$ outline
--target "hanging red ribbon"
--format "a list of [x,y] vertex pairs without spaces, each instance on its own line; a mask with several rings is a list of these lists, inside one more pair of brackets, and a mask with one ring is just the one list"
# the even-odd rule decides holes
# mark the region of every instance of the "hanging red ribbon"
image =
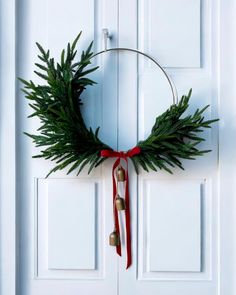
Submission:
[[[128,167],[128,158],[130,158],[140,153],[141,149],[137,146],[126,152],[120,151],[122,152],[119,152],[111,150],[103,150],[101,151],[101,155],[102,157],[113,158],[111,157],[117,158],[113,165],[112,171],[113,189],[113,196],[114,218],[115,228],[116,230],[118,235],[120,236],[120,229],[119,225],[118,212],[116,206],[114,206],[115,199],[117,194],[117,189],[115,176],[115,172],[116,168],[120,165],[121,158],[122,159],[126,162],[125,177],[126,182],[125,187],[125,203],[126,207],[125,212],[126,234],[127,256],[127,265],[126,269],[128,269],[132,262],[131,245],[131,228],[130,213],[129,194],[129,190]],[[121,245],[119,245],[115,247],[118,255],[121,256]]]

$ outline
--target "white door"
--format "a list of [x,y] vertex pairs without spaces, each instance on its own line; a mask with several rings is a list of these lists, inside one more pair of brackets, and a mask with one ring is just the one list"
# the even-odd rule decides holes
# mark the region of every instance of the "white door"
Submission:
[[[194,161],[184,161],[185,172],[175,168],[172,176],[165,172],[151,173],[141,172],[137,180],[132,176],[133,218],[133,233],[137,233],[134,238],[134,264],[132,270],[128,273],[121,271],[125,266],[120,267],[120,294],[124,295],[134,293],[138,295],[148,294],[177,295],[217,294],[219,286],[219,262],[218,258],[219,250],[219,208],[218,189],[219,185],[218,164],[218,129],[216,124],[212,129],[205,133],[205,140],[202,149],[212,149],[212,152]],[[176,84],[179,96],[188,93],[189,89],[193,87],[193,93],[191,101],[191,110],[210,104],[211,106],[206,113],[206,117],[215,119],[218,115],[219,75],[217,70],[219,65],[218,38],[218,6],[216,1],[184,0],[173,1],[159,0],[141,1],[132,4],[129,8],[121,6],[120,32],[121,46],[125,46],[130,38],[136,34],[137,38],[130,46],[136,46],[136,41],[141,51],[148,53],[159,61],[166,69]],[[127,75],[120,71],[120,109],[125,105],[125,100],[133,99],[133,104],[130,109],[135,117],[132,134],[138,134],[130,140],[131,130],[125,129],[129,119],[125,109],[121,110],[120,131],[123,136],[119,146],[122,149],[134,144],[138,140],[143,139],[149,134],[157,115],[163,112],[172,102],[171,91],[166,79],[154,64],[142,57],[138,61],[138,82],[132,93],[125,84]],[[127,31],[131,11],[137,11],[133,17],[134,26]],[[136,69],[132,67],[133,71],[128,79],[129,81],[135,78]],[[127,67],[128,57],[125,61]]]
[[[234,193],[236,136],[234,128],[236,115],[235,96],[235,64],[233,60],[236,42],[233,32],[235,7],[233,1],[189,0],[111,0],[78,0],[58,1],[10,0],[1,2],[1,43],[1,187],[1,238],[0,242],[1,284],[0,294],[5,295],[78,294],[157,295],[235,295],[235,231],[236,227]],[[184,161],[185,172],[175,168],[173,176],[164,172],[135,174],[131,162],[129,166],[131,206],[132,266],[126,271],[126,256],[118,257],[114,249],[108,245],[108,237],[113,228],[111,171],[113,160],[108,160],[88,176],[85,170],[78,178],[75,173],[67,177],[65,170],[44,178],[53,164],[42,159],[31,159],[37,150],[23,132],[35,132],[39,125],[37,119],[26,119],[31,111],[20,89],[21,85],[17,81],[15,94],[13,79],[18,76],[38,81],[33,73],[37,55],[36,41],[51,50],[51,54],[57,57],[68,41],[72,41],[81,29],[83,32],[78,51],[84,50],[93,39],[95,52],[103,49],[102,28],[107,28],[111,36],[107,46],[136,48],[151,55],[163,65],[177,87],[179,97],[193,88],[190,111],[210,103],[206,118],[220,117],[221,121],[203,135],[206,140],[202,145],[202,149],[212,149],[211,153],[194,161]],[[83,112],[87,125],[93,128],[100,126],[100,137],[116,150],[128,150],[148,135],[156,117],[172,104],[171,90],[162,72],[149,60],[131,53],[122,52],[102,55],[93,62],[101,67],[92,77],[99,83],[86,91]]]
[[[20,93],[19,114],[17,123],[18,157],[18,168],[19,185],[17,189],[19,196],[18,219],[21,229],[19,235],[20,244],[19,249],[19,258],[18,289],[20,294],[92,294],[96,292],[100,294],[115,294],[117,289],[117,257],[108,245],[108,237],[113,228],[112,215],[112,189],[110,179],[110,166],[100,167],[89,175],[85,170],[80,176],[76,178],[76,173],[67,176],[65,172],[55,174],[45,179],[48,170],[53,167],[53,163],[39,160],[32,160],[32,155],[38,152],[22,132],[35,132],[40,123],[34,120],[25,119],[31,111],[23,97]],[[18,51],[19,67],[18,65],[19,76],[28,78],[32,77],[37,54],[36,40],[46,48],[51,48],[51,55],[59,58],[62,48],[66,47],[69,40],[73,40],[81,29],[83,34],[79,42],[78,59],[82,49],[87,48],[91,41],[95,39],[94,48],[95,52],[100,46],[99,41],[101,37],[102,26],[108,21],[115,31],[117,21],[116,14],[117,7],[108,1],[104,3],[96,1],[36,1],[32,0],[24,3],[18,7],[17,13],[24,18],[19,20],[19,38],[23,41],[19,43]],[[116,58],[111,57],[109,61],[110,70],[103,73],[102,69],[94,75],[94,80],[100,83],[93,90],[89,89],[84,97],[83,111],[87,124],[93,128],[101,125],[101,135],[108,143],[116,148],[117,136],[117,98],[115,89],[117,65]],[[105,8],[110,11],[108,20],[102,15]],[[101,58],[94,62],[101,62]],[[100,82],[106,79],[106,83]]]

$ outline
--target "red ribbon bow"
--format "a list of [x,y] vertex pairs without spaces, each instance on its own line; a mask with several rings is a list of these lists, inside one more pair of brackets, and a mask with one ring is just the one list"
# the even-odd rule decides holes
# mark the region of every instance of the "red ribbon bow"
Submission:
[[[117,189],[115,177],[115,170],[120,164],[121,159],[124,159],[126,163],[125,176],[126,183],[125,188],[125,203],[126,207],[125,211],[126,233],[127,255],[127,265],[126,269],[128,269],[132,262],[131,245],[131,228],[130,213],[129,194],[128,163],[128,158],[130,158],[140,153],[141,149],[137,146],[126,152],[121,151],[119,152],[111,150],[103,150],[101,151],[101,155],[102,157],[113,158],[111,157],[117,158],[113,165],[112,171],[113,187],[113,196],[114,218],[115,228],[116,230],[118,235],[120,236],[120,231],[119,224],[118,213],[117,209],[115,205],[115,200],[117,193]],[[121,256],[121,245],[119,245],[115,247],[118,255]]]

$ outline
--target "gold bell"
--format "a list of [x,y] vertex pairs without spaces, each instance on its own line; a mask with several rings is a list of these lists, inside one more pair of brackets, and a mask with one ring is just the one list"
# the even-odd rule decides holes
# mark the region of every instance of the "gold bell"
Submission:
[[110,234],[109,238],[109,242],[110,246],[116,246],[120,245],[120,239],[118,233],[115,231],[114,231]]
[[125,200],[119,196],[119,193],[116,197],[115,201],[116,207],[118,211],[125,210]]
[[119,166],[117,170],[117,181],[120,182],[124,182],[125,180],[125,171],[123,167],[121,166]]

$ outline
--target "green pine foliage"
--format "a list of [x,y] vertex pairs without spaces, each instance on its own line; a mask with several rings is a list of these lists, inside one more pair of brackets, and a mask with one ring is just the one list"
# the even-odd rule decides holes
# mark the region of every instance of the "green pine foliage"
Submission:
[[[34,158],[40,157],[51,160],[55,162],[55,166],[48,174],[68,167],[68,173],[77,170],[77,175],[87,165],[89,165],[89,172],[107,159],[100,156],[101,150],[112,149],[98,138],[99,127],[94,132],[91,128],[87,128],[83,119],[80,108],[81,104],[81,94],[88,87],[96,83],[87,76],[99,67],[87,68],[91,63],[92,54],[92,42],[86,51],[83,51],[79,61],[74,62],[77,53],[76,46],[81,35],[81,31],[72,44],[68,43],[67,48],[62,51],[60,62],[56,63],[54,59],[50,57],[50,52],[44,50],[40,44],[36,43],[39,50],[38,58],[42,62],[35,64],[37,68],[36,74],[46,82],[41,85],[37,85],[32,81],[20,80],[24,85],[23,91],[28,100],[33,112],[29,117],[39,117],[41,124],[37,134],[24,133],[31,138],[37,147],[43,147],[39,155],[34,156]],[[145,171],[163,169],[171,173],[171,168],[177,166],[183,169],[180,159],[193,159],[197,156],[201,156],[209,150],[198,150],[196,146],[204,140],[198,134],[205,128],[210,128],[210,125],[217,120],[204,120],[203,114],[207,106],[191,115],[183,117],[184,112],[188,109],[191,90],[187,96],[183,96],[177,105],[173,105],[165,112],[157,118],[151,133],[146,140],[138,142],[138,145],[141,149],[141,153],[131,158],[137,172],[138,173],[140,165]]]
[[153,170],[157,172],[157,168],[166,170],[167,172],[172,173],[171,168],[176,166],[184,170],[180,159],[185,159],[194,160],[196,156],[201,156],[210,151],[211,150],[198,150],[197,145],[205,140],[198,134],[203,132],[204,128],[211,128],[211,124],[219,120],[218,119],[210,120],[204,120],[203,112],[210,106],[208,105],[200,110],[198,108],[193,115],[183,116],[189,106],[189,102],[192,92],[191,88],[187,96],[183,96],[178,104],[172,105],[169,109],[159,116],[158,116],[150,134],[144,141],[140,141],[137,145],[141,148],[142,153],[132,158],[133,163],[137,172],[140,165],[145,171]]
[[61,55],[61,59],[59,63],[55,63],[54,59],[50,57],[50,52],[44,50],[40,44],[36,43],[40,53],[38,56],[42,63],[35,63],[36,67],[42,71],[34,71],[38,76],[45,80],[46,84],[37,85],[32,81],[28,81],[20,79],[24,86],[23,90],[28,100],[33,112],[29,117],[38,117],[42,123],[38,130],[40,134],[25,134],[32,138],[37,147],[44,147],[40,154],[35,156],[55,161],[56,165],[49,173],[48,175],[55,171],[61,170],[71,164],[68,174],[76,169],[80,172],[86,164],[90,165],[90,170],[101,163],[104,159],[100,157],[100,151],[109,147],[98,139],[98,135],[99,127],[94,133],[92,129],[86,128],[80,109],[81,103],[81,95],[87,86],[92,86],[95,82],[86,77],[98,68],[96,66],[87,70],[87,66],[91,64],[90,60],[93,54],[91,51],[92,47],[92,42],[87,50],[83,52],[79,62],[74,62],[76,54],[76,45],[81,35],[81,31],[72,44],[68,43],[67,49],[62,51]]

